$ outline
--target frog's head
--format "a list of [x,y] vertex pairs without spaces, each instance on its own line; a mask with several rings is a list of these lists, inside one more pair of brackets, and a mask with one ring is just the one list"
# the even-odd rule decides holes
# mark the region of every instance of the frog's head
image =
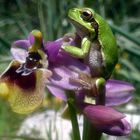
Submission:
[[76,29],[78,34],[81,36],[89,35],[93,37],[95,36],[95,28],[93,26],[93,22],[95,22],[94,17],[95,13],[92,9],[88,8],[74,8],[70,9],[68,13],[68,17],[73,25],[74,25]]

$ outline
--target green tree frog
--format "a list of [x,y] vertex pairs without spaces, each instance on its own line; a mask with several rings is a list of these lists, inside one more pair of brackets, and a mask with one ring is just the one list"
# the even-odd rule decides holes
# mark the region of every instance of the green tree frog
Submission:
[[89,8],[72,8],[74,9],[70,9],[68,13],[68,17],[70,21],[74,26],[76,29],[76,35],[78,35],[81,39],[80,46],[75,46],[64,44],[61,46],[62,50],[77,58],[83,59],[86,64],[90,67],[92,77],[96,77],[97,79],[96,84],[97,82],[97,87],[101,85],[102,86],[105,81],[105,80],[109,78],[117,62],[118,58],[118,51],[116,43],[116,40],[107,22],[99,15],[93,10]]

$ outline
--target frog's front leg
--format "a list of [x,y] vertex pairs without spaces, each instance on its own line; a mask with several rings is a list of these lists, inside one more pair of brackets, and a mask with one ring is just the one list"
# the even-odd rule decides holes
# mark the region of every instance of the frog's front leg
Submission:
[[64,51],[77,58],[85,58],[85,57],[88,53],[91,45],[91,41],[87,38],[89,37],[85,37],[82,39],[81,48],[79,48],[75,46],[67,45],[63,44],[61,47]]

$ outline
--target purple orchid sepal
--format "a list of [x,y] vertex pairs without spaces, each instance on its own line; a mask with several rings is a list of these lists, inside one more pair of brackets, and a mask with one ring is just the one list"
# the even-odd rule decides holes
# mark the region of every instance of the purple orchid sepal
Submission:
[[116,80],[108,80],[106,84],[106,106],[116,106],[126,103],[131,100],[133,95],[132,93],[134,93],[135,89],[130,83],[122,81]]

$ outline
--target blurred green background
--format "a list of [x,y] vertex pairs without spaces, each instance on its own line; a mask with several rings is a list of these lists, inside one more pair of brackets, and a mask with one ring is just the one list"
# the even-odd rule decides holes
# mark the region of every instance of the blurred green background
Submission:
[[[76,7],[90,7],[92,8],[106,19],[110,25],[116,37],[119,48],[119,61],[117,65],[113,74],[113,78],[127,81],[131,83],[135,86],[136,90],[133,101],[131,102],[136,108],[132,110],[124,110],[123,107],[121,109],[128,113],[133,114],[140,114],[140,58],[140,0],[91,0],[29,0],[0,0],[0,72],[2,72],[7,66],[11,60],[10,47],[15,40],[27,38],[29,32],[34,29],[38,29],[42,31],[45,41],[54,40],[61,37],[66,33],[71,32],[75,32],[72,26],[67,20],[67,12],[69,8]],[[0,100],[0,139],[11,140],[13,135],[14,137],[21,123],[27,116],[23,116],[13,113],[8,106],[3,100]],[[133,140],[140,140],[140,132],[136,128],[128,139]]]

